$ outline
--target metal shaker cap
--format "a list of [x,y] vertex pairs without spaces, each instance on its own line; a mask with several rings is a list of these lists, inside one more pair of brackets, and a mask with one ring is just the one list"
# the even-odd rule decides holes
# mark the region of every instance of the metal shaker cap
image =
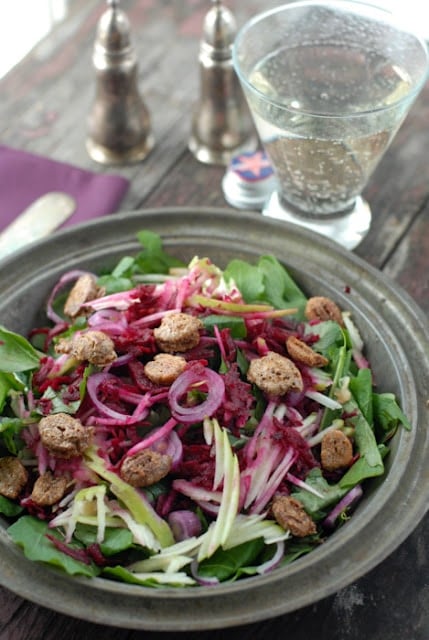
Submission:
[[254,152],[245,152],[233,157],[222,181],[222,186],[225,199],[232,206],[243,209],[250,209],[261,210],[268,199],[276,188],[276,180],[272,166],[266,153],[261,150]]
[[102,15],[98,23],[95,45],[95,50],[101,53],[106,53],[112,56],[125,55],[131,51],[131,29],[129,20],[125,12],[120,9],[118,0],[108,0],[109,7]]
[[236,20],[232,12],[222,4],[221,0],[214,0],[214,5],[207,13],[204,20],[201,44],[201,49],[211,57],[216,60],[222,60],[231,57],[233,44],[237,30]]

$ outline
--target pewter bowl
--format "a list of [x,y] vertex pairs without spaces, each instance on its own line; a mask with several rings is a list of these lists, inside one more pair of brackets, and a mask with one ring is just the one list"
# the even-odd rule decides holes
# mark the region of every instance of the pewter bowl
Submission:
[[62,613],[113,626],[161,631],[185,631],[219,628],[255,622],[290,612],[326,597],[358,579],[387,557],[413,530],[425,513],[429,491],[426,389],[425,382],[428,378],[428,360],[429,330],[425,316],[406,294],[379,272],[327,240],[303,229],[253,214],[219,209],[179,209],[175,208],[117,214],[63,231],[20,252],[3,263],[0,276],[0,323],[23,334],[43,319],[43,305],[52,287],[63,272],[77,267],[96,271],[113,266],[122,255],[138,252],[137,231],[151,229],[163,237],[166,249],[184,260],[206,255],[222,267],[232,256],[254,261],[262,254],[273,253],[283,262],[308,295],[328,295],[351,311],[365,341],[379,391],[394,391],[413,426],[412,431],[400,430],[394,437],[384,479],[368,483],[364,497],[350,520],[317,550],[270,574],[212,587],[151,589],[101,579],[72,578],[51,568],[29,561],[9,539],[4,524],[0,528],[0,583],[24,598]]

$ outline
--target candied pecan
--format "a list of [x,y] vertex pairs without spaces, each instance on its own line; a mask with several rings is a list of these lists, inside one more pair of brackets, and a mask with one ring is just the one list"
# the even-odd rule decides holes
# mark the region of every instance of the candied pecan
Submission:
[[308,320],[319,320],[324,321],[329,320],[333,320],[337,322],[341,325],[343,325],[343,320],[341,311],[337,304],[329,298],[321,296],[316,296],[308,299],[305,310],[305,315]]
[[64,313],[68,316],[73,318],[79,315],[83,304],[97,298],[104,294],[104,290],[98,287],[96,277],[92,274],[88,273],[80,276],[75,283],[68,295],[64,308]]
[[310,367],[322,367],[327,365],[330,361],[324,356],[314,351],[311,347],[301,340],[294,336],[289,336],[286,342],[287,350],[290,356],[293,360],[307,365]]
[[315,534],[317,530],[314,522],[304,509],[300,501],[290,496],[277,496],[273,499],[272,508],[272,512],[278,524],[286,530],[289,530],[292,535],[298,537],[304,537],[310,535]]
[[34,484],[31,495],[32,501],[40,506],[52,506],[61,500],[65,493],[68,485],[68,479],[64,476],[54,476],[50,471],[46,471],[43,475],[39,476]]
[[26,484],[28,479],[28,473],[21,461],[17,458],[13,456],[7,456],[0,459],[0,494],[8,498],[13,500],[17,498]]

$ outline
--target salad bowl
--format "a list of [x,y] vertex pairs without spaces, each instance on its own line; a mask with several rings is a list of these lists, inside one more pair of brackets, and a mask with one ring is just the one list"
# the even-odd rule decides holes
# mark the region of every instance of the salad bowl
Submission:
[[399,429],[392,439],[385,475],[366,484],[364,496],[350,519],[320,546],[309,554],[271,572],[237,581],[195,588],[150,588],[98,578],[71,577],[52,567],[28,560],[8,536],[6,520],[0,523],[0,583],[22,597],[62,613],[113,626],[168,631],[215,629],[254,622],[287,613],[311,604],[354,582],[390,555],[412,531],[426,511],[429,485],[426,463],[428,453],[426,391],[424,382],[428,375],[429,330],[424,315],[406,293],[376,270],[330,241],[307,230],[251,213],[209,208],[168,208],[116,214],[68,229],[18,252],[3,262],[0,277],[0,325],[23,335],[44,322],[44,305],[54,285],[66,271],[82,269],[100,273],[114,267],[122,256],[135,254],[139,249],[137,232],[147,230],[160,234],[166,252],[187,263],[195,256],[208,257],[222,268],[232,257],[254,262],[262,255],[272,254],[279,259],[307,295],[322,295],[336,300],[340,307],[350,311],[365,343],[365,353],[370,361],[378,391],[393,392],[412,426],[411,430]]

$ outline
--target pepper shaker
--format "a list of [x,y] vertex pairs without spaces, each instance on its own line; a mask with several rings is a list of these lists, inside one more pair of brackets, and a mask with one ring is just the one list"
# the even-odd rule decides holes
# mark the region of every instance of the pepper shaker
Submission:
[[102,15],[98,23],[92,58],[96,73],[96,94],[88,120],[88,135],[86,143],[87,150],[92,159],[99,163],[116,165],[137,162],[143,160],[153,147],[154,141],[151,129],[149,112],[138,90],[138,68],[136,55],[131,40],[130,23],[124,11],[119,8],[119,0],[108,0],[108,8]]
[[199,55],[200,85],[200,97],[193,116],[191,134],[188,145],[189,149],[199,161],[204,163],[228,165],[232,157],[240,152],[256,150],[257,144],[257,136],[247,104],[232,63],[232,49],[237,29],[235,18],[231,11],[222,4],[221,0],[213,0],[213,5],[205,17]]

